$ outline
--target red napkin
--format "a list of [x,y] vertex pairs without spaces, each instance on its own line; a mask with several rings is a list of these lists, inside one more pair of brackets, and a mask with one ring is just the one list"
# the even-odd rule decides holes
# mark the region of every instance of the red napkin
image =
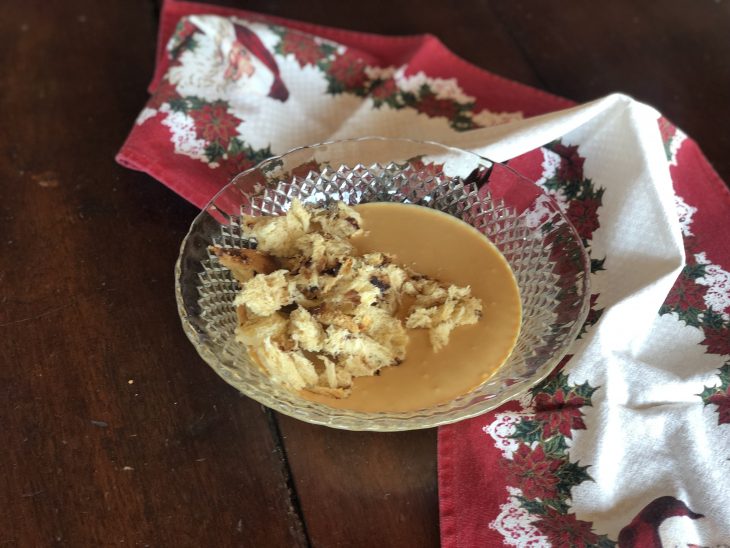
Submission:
[[[334,54],[327,70],[347,94],[375,93],[375,88],[363,88],[365,65],[379,67],[406,66],[406,75],[424,74],[431,79],[455,78],[464,94],[473,98],[473,102],[451,103],[433,94],[421,94],[410,107],[432,118],[451,117],[453,127],[465,111],[470,115],[484,108],[494,112],[520,112],[527,117],[567,108],[571,102],[505,79],[478,68],[458,58],[433,36],[389,37],[345,31],[227,8],[168,0],[163,5],[159,34],[156,72],[150,87],[151,97],[116,159],[124,166],[146,172],[200,208],[235,174],[273,153],[285,152],[275,147],[239,147],[231,136],[239,120],[215,100],[191,108],[191,99],[179,95],[164,77],[174,60],[166,48],[174,34],[177,45],[185,46],[193,29],[181,18],[194,14],[236,16],[246,20],[278,25],[293,32],[291,50],[303,66],[308,63],[306,47],[328,47],[312,40],[312,35],[346,46],[346,54]],[[612,545],[659,546],[659,529],[667,518],[681,516],[702,519],[673,495],[639,502],[635,518],[619,525],[614,536],[596,534],[592,522],[576,517],[570,506],[570,489],[590,479],[589,472],[569,460],[567,451],[559,458],[549,456],[544,431],[558,432],[549,443],[570,443],[572,432],[585,429],[581,408],[591,404],[591,389],[569,383],[566,376],[557,371],[532,392],[533,415],[513,414],[517,448],[510,460],[485,432],[508,412],[522,409],[513,402],[489,414],[439,429],[439,484],[442,542],[444,546],[517,546]],[[696,146],[664,118],[660,124],[674,187],[686,210],[684,241],[688,261],[660,313],[677,315],[681,320],[702,330],[705,352],[730,357],[730,319],[706,304],[708,291],[730,291],[730,278],[722,280],[730,269],[730,241],[725,238],[723,223],[730,212],[730,193]],[[161,105],[196,110],[191,130],[207,147],[199,156],[177,153]],[[275,53],[243,27],[235,36],[272,76],[263,92],[274,101],[285,101],[290,93],[281,79]],[[730,422],[730,363],[718,372],[716,384],[697,396],[717,413],[717,429]],[[568,179],[584,165],[576,147],[552,143],[549,150],[560,159],[555,176]],[[537,181],[543,171],[543,153],[540,149],[511,160],[510,165]],[[597,218],[585,201],[569,205],[568,214],[580,230],[590,231]],[[247,67],[232,49],[232,77]],[[506,492],[516,486],[522,492],[511,504],[505,504]],[[545,503],[545,492],[555,490],[558,481],[562,495]],[[594,306],[589,322],[601,314]],[[714,286],[706,281],[714,275]]]
[[[365,63],[378,66],[408,66],[408,73],[414,74],[422,70],[431,78],[452,78],[456,76],[462,89],[476,100],[476,107],[495,111],[520,112],[525,116],[532,116],[568,107],[573,104],[569,101],[500,77],[468,63],[451,52],[435,37],[428,35],[401,37],[389,37],[342,30],[234,9],[190,2],[166,0],[162,9],[158,37],[156,70],[148,91],[153,95],[146,107],[156,110],[173,92],[163,78],[172,61],[165,50],[182,17],[194,14],[233,15],[252,21],[262,21],[334,41],[347,47],[347,55],[341,59],[352,64],[355,82],[362,71]],[[159,111],[154,119],[135,126],[117,156],[117,161],[126,167],[148,173],[197,206],[203,207],[215,193],[236,174],[264,159],[261,155],[223,162],[215,168],[175,152],[168,127],[161,124]],[[330,136],[323,133],[318,140],[325,140]],[[313,144],[312,142],[301,142],[294,146]],[[437,111],[441,105],[436,104],[431,107]],[[428,110],[428,105],[421,105],[424,112]],[[268,152],[282,153],[286,150],[275,150]],[[450,105],[442,105],[442,111]],[[178,33],[187,31],[183,28]]]
[[[513,402],[485,415],[439,429],[439,485],[442,546],[616,546],[660,547],[662,527],[676,517],[691,519],[701,538],[704,523],[711,523],[712,517],[695,512],[675,496],[649,497],[634,504],[637,509],[634,518],[618,525],[616,537],[595,534],[592,522],[577,517],[570,509],[570,489],[590,480],[590,470],[580,470],[582,463],[571,461],[567,453],[560,460],[548,455],[548,445],[560,442],[570,445],[574,432],[587,429],[582,408],[591,405],[590,388],[570,383],[559,367],[548,379],[535,388],[523,406]],[[659,124],[666,146],[674,190],[684,204],[677,210],[682,222],[687,263],[658,314],[673,314],[686,324],[703,330],[701,343],[706,353],[728,358],[730,354],[730,324],[721,304],[714,309],[705,302],[709,292],[715,291],[727,298],[730,293],[730,240],[726,238],[727,222],[730,217],[730,194],[725,184],[713,170],[694,141],[689,139],[663,118]],[[730,360],[717,371],[716,382],[697,394],[698,402],[716,412],[712,421],[721,432],[730,433]],[[509,164],[537,180],[542,169],[537,162],[543,155],[527,154]],[[562,149],[559,170],[572,170],[583,162],[574,150]],[[557,490],[567,493],[556,500],[568,506],[557,509],[541,503],[546,493]],[[518,448],[510,459],[505,458],[503,451],[507,442],[515,442]],[[508,504],[506,494],[516,487],[522,492]],[[504,426],[511,439],[494,435]],[[590,324],[601,311],[592,309],[588,319]],[[712,539],[723,533],[714,530],[707,533]],[[581,219],[574,216],[573,221],[580,228]],[[691,542],[671,545],[697,546]],[[710,474],[709,470],[698,470],[697,474]],[[713,447],[696,449],[712,452]],[[670,492],[675,488],[667,485],[665,489]]]

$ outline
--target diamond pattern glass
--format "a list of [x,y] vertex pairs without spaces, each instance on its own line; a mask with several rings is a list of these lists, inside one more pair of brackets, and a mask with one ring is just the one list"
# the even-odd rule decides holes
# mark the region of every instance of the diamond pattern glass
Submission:
[[[589,261],[579,237],[558,206],[534,184],[506,166],[465,151],[432,143],[380,138],[369,138],[328,143],[302,148],[267,161],[238,176],[217,195],[193,223],[182,247],[176,270],[177,302],[184,330],[202,357],[222,378],[248,396],[273,409],[309,422],[353,430],[395,431],[436,426],[478,415],[524,393],[548,374],[568,352],[569,346],[577,337],[587,314],[590,291],[588,287]],[[213,244],[229,247],[250,247],[256,244],[243,237],[239,215],[283,215],[295,197],[308,204],[322,205],[339,200],[351,205],[379,201],[409,203],[437,209],[473,225],[496,245],[512,267],[520,289],[523,311],[521,332],[513,352],[497,373],[475,390],[452,401],[434,407],[407,413],[365,413],[337,409],[309,401],[274,383],[249,359],[244,348],[233,340],[237,320],[233,300],[238,288],[230,273],[207,248]]]

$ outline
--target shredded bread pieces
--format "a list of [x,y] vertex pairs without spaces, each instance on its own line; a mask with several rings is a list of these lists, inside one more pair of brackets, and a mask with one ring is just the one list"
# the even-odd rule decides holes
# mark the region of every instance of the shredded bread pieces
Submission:
[[438,351],[448,344],[450,332],[458,326],[473,324],[477,322],[481,316],[481,302],[477,299],[470,296],[470,288],[452,285],[445,289],[440,287],[434,290],[429,294],[416,293],[414,304],[409,315],[406,320],[406,327],[410,329],[421,328],[429,328],[429,339],[434,350]]
[[217,256],[221,264],[230,270],[236,279],[240,282],[246,282],[259,273],[268,274],[277,269],[276,262],[270,257],[253,249],[239,248],[232,248],[226,249],[219,247],[212,247],[213,251]]
[[482,302],[471,295],[471,288],[445,284],[396,264],[393,257],[384,253],[357,254],[350,238],[363,233],[362,218],[353,208],[339,201],[326,208],[305,206],[295,199],[286,214],[278,217],[244,216],[241,229],[255,249],[211,247],[221,264],[230,270],[241,286],[235,301],[239,321],[235,339],[247,348],[248,353],[273,380],[295,390],[303,389],[336,398],[348,397],[354,377],[378,375],[383,367],[398,365],[405,360],[409,329],[428,329],[431,347],[437,352],[448,344],[451,332],[459,326],[476,323],[482,315]]

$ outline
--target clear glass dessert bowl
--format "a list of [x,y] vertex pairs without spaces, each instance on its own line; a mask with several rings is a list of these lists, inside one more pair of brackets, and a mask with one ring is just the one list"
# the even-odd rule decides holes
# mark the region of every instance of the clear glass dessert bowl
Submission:
[[[589,309],[589,260],[580,238],[555,201],[533,183],[504,164],[497,163],[473,153],[435,143],[377,137],[330,142],[299,148],[269,159],[233,178],[195,218],[182,244],[175,270],[176,297],[183,328],[200,355],[223,379],[249,397],[277,411],[308,422],[351,430],[396,431],[432,427],[479,415],[525,393],[550,373],[565,355],[580,332]],[[309,400],[273,381],[250,359],[244,347],[235,341],[234,333],[238,320],[233,302],[239,284],[210,251],[208,246],[251,247],[240,227],[240,215],[280,215],[296,197],[306,204],[324,205],[335,200],[352,205],[370,202],[399,202],[437,209],[467,222],[489,238],[507,260],[514,273],[520,292],[522,311],[521,331],[512,353],[494,375],[472,391],[439,405],[414,411],[369,413],[339,409]]]

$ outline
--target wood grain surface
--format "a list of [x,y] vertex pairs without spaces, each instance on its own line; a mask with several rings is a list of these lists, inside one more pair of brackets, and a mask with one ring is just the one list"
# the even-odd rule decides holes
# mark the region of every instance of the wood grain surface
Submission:
[[[195,209],[151,178],[119,167],[112,160],[146,98],[145,88],[152,73],[159,3],[149,0],[66,1],[12,0],[4,3],[0,26],[0,417],[4,445],[0,459],[0,546],[437,546],[439,541],[435,430],[386,435],[344,432],[306,424],[268,411],[226,385],[200,360],[180,328],[173,293],[173,263]],[[434,33],[462,57],[496,73],[580,101],[621,90],[655,106],[696,139],[725,180],[730,179],[730,135],[724,126],[730,119],[730,40],[730,3],[719,0],[639,2],[479,0],[409,3],[336,1],[250,0],[246,9],[352,29],[389,34]]]

